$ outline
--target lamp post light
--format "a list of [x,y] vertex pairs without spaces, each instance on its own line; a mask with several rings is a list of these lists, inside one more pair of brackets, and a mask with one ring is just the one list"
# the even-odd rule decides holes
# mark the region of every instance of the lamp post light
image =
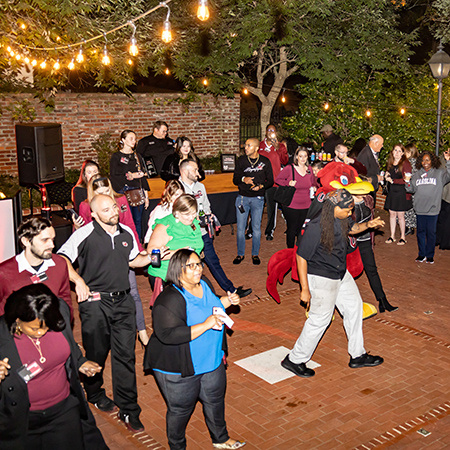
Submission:
[[450,69],[450,57],[443,49],[442,41],[438,47],[438,51],[432,56],[428,63],[432,72],[433,77],[438,80],[438,92],[437,115],[436,145],[436,156],[439,156],[440,131],[441,113],[442,86],[443,80],[448,77]]

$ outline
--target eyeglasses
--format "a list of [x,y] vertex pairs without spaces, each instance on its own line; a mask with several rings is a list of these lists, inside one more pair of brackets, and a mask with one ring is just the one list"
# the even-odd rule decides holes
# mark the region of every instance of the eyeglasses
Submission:
[[197,269],[198,269],[202,270],[204,266],[203,262],[199,262],[197,263],[193,263],[185,264],[185,267],[190,270],[193,271]]

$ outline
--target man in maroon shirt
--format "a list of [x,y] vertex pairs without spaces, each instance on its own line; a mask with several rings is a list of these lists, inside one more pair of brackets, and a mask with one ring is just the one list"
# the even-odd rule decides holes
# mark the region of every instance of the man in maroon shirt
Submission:
[[20,243],[24,250],[20,254],[0,263],[0,315],[4,314],[4,305],[9,295],[24,286],[37,283],[43,283],[48,286],[57,297],[61,298],[68,304],[73,318],[69,279],[66,261],[61,256],[51,253],[54,247],[55,231],[50,222],[42,217],[31,217],[22,222],[17,231]]
[[[276,128],[274,124],[269,124],[266,128],[266,136],[264,140],[260,142],[259,149],[259,153],[269,159],[271,163],[273,174],[273,179],[275,180],[281,170],[281,165],[285,165],[288,164],[289,158],[286,146],[281,142],[278,141]],[[273,240],[273,235],[276,225],[277,204],[274,198],[276,187],[275,185],[265,190],[265,196],[267,212],[267,223],[265,231],[266,240]]]

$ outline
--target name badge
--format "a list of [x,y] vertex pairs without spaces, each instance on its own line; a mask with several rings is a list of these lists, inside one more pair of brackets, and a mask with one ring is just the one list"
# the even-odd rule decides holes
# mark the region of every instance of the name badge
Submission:
[[124,164],[128,164],[129,162],[129,158],[125,157],[121,157],[120,162]]
[[35,284],[40,283],[45,281],[49,278],[48,277],[44,271],[43,273],[31,275],[30,279],[34,285]]

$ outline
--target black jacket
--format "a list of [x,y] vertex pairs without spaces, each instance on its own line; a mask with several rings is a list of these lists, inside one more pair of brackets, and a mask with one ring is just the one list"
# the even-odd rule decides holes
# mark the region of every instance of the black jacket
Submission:
[[[162,167],[160,175],[164,181],[174,180],[178,180],[180,176],[180,171],[179,167],[180,159],[179,155],[176,153],[174,153],[168,156],[167,156]],[[202,182],[205,178],[205,173],[202,167],[200,160],[194,155],[196,163],[197,163],[200,176],[197,181]]]
[[[13,338],[7,327],[4,316],[0,316],[0,359],[9,358],[10,369],[5,379],[0,382],[0,449],[5,450],[25,450],[25,439],[28,427],[29,398],[26,384],[21,377],[17,374],[17,370],[23,365]],[[73,337],[70,325],[70,311],[66,303],[60,299],[60,310],[65,320],[66,326],[62,333],[69,344],[71,353],[66,363],[66,370],[72,393],[78,398],[80,405],[80,412],[86,448],[108,449],[99,431],[95,424],[95,420],[86,401],[79,379],[78,372],[81,365],[86,361]]]
[[[163,371],[175,373],[181,373],[182,377],[191,376],[195,373],[192,361],[189,342],[191,341],[191,327],[187,325],[186,301],[182,294],[173,286],[169,284],[157,298],[154,304],[152,312],[153,327],[154,331],[146,348],[144,359],[144,370],[158,369]],[[227,351],[226,334],[224,331],[223,338],[222,350]]]

